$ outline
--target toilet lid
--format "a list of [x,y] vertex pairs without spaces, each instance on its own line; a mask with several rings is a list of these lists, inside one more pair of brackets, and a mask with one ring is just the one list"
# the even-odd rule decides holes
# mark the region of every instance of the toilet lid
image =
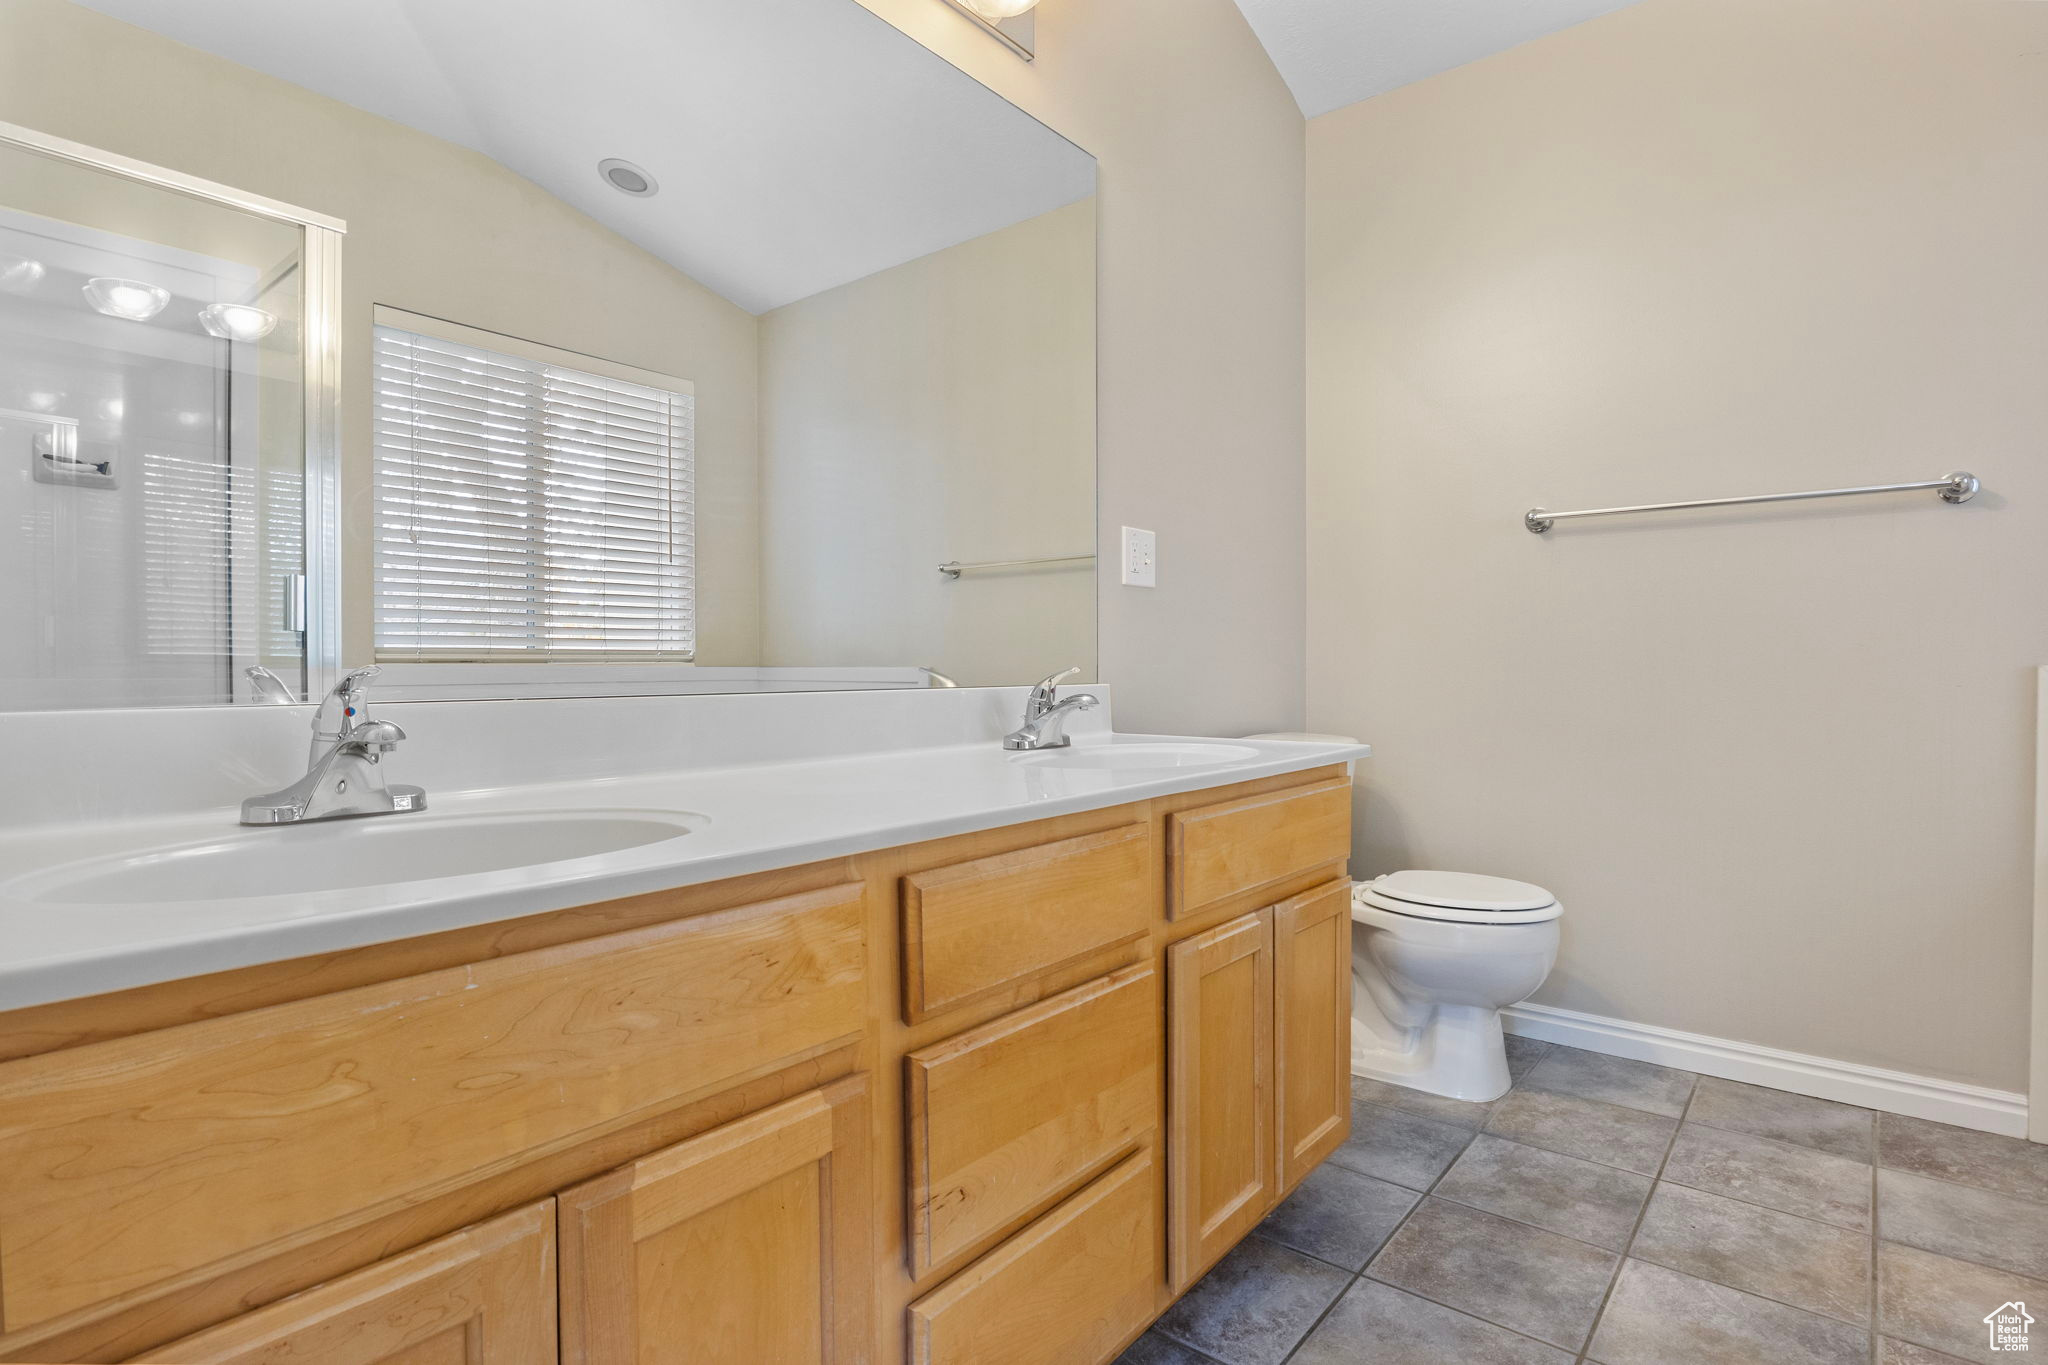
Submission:
[[1428,870],[1406,870],[1380,876],[1367,885],[1380,895],[1414,905],[1488,912],[1510,912],[1543,909],[1554,904],[1556,898],[1542,888],[1528,883],[1475,874]]

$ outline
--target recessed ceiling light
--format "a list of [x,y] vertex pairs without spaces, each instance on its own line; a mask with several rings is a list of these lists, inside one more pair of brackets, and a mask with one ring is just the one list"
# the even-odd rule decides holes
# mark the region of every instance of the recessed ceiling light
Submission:
[[90,305],[102,314],[128,320],[145,321],[162,311],[171,298],[168,290],[149,283],[121,278],[100,277],[90,279],[83,287],[82,291]]
[[642,167],[621,159],[609,158],[599,162],[598,168],[605,181],[623,193],[637,197],[648,197],[657,193],[659,187],[652,175]]

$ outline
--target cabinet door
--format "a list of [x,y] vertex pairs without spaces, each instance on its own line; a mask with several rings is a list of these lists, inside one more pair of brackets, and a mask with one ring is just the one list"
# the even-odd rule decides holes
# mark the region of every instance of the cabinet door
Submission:
[[1187,1287],[1260,1220],[1275,1202],[1273,1047],[1273,912],[1269,909],[1244,916],[1172,946],[1168,954],[1170,1085],[1169,1149],[1169,1274],[1175,1292]]
[[548,1201],[456,1233],[139,1357],[156,1365],[468,1365],[551,1365],[556,1359],[556,1290],[554,1207]]
[[560,1195],[562,1356],[566,1365],[639,1365],[646,1361],[774,1362],[778,1365],[849,1365],[870,1360],[873,1336],[873,1218],[865,1077],[854,1077],[792,1099],[657,1153]]
[[1277,905],[1273,910],[1277,1117],[1281,1197],[1347,1138],[1350,1130],[1349,1011],[1351,954],[1350,883],[1342,878]]

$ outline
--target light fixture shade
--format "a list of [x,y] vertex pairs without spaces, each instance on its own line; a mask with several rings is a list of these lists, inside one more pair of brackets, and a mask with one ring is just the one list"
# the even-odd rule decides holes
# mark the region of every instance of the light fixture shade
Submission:
[[31,291],[42,281],[46,274],[46,268],[40,261],[20,256],[0,253],[0,291],[18,294],[25,294]]
[[252,342],[269,334],[276,327],[277,317],[265,310],[249,305],[221,303],[205,305],[197,315],[205,330],[214,337],[237,342]]
[[145,282],[111,277],[97,277],[89,280],[82,288],[89,305],[102,314],[128,320],[144,321],[153,317],[167,306],[171,296],[168,290]]
[[959,0],[962,5],[991,24],[1026,13],[1038,4],[1040,0]]

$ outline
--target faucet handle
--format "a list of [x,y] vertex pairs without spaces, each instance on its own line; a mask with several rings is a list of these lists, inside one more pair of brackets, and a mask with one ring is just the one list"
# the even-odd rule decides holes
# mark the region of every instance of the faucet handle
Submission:
[[322,739],[333,739],[347,734],[351,727],[352,714],[357,708],[366,684],[384,671],[381,666],[373,664],[346,671],[316,708],[313,724],[316,745]]
[[1033,714],[1040,714],[1053,704],[1058,685],[1064,680],[1082,671],[1081,667],[1077,665],[1047,676],[1035,685],[1030,694],[1029,705]]

